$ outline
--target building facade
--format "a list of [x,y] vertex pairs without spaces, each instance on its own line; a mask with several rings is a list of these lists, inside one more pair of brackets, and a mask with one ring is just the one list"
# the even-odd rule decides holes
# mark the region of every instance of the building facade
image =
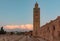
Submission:
[[52,41],[60,41],[60,16],[59,16],[54,20],[52,20],[48,23],[47,23],[40,28],[40,37],[41,37],[47,40]]
[[34,8],[33,11],[33,36],[38,36],[44,39],[51,41],[60,41],[60,16],[59,16],[54,20],[52,20],[48,23],[47,23],[41,27],[40,26],[40,8],[38,7],[38,3],[36,3]]

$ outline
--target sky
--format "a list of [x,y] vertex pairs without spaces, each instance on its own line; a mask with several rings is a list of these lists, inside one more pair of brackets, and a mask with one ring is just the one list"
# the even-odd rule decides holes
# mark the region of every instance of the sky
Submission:
[[[13,27],[14,29],[16,25],[20,26],[23,25],[26,29],[25,25],[28,25],[31,26],[32,29],[33,19],[33,9],[36,2],[36,0],[0,0],[0,26],[6,26],[4,27],[8,28],[6,27],[7,25],[10,30],[12,28],[9,26],[15,26]],[[49,21],[56,19],[58,15],[59,17],[60,15],[60,0],[37,0],[38,3],[40,8],[40,14],[41,26],[47,23],[47,22],[51,22]],[[26,27],[30,28],[28,26]],[[17,28],[17,27],[16,26],[16,28]],[[21,27],[20,28],[21,30]]]

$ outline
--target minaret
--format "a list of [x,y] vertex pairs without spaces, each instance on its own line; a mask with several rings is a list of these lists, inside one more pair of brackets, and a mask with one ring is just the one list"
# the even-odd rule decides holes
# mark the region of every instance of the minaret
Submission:
[[39,35],[40,31],[40,8],[38,7],[38,3],[36,1],[35,7],[33,9],[33,36],[39,36],[40,34]]

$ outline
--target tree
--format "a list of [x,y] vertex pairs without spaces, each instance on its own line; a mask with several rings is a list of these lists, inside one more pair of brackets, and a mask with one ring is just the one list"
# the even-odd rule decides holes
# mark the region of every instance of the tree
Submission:
[[2,25],[0,32],[0,34],[6,34],[6,30],[5,32]]

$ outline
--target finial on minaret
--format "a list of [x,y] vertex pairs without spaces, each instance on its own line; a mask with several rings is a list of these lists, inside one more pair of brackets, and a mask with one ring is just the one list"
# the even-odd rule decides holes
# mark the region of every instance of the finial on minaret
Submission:
[[37,2],[37,0],[36,0],[36,4]]
[[38,5],[37,0],[36,0],[35,7],[36,8],[38,8]]

